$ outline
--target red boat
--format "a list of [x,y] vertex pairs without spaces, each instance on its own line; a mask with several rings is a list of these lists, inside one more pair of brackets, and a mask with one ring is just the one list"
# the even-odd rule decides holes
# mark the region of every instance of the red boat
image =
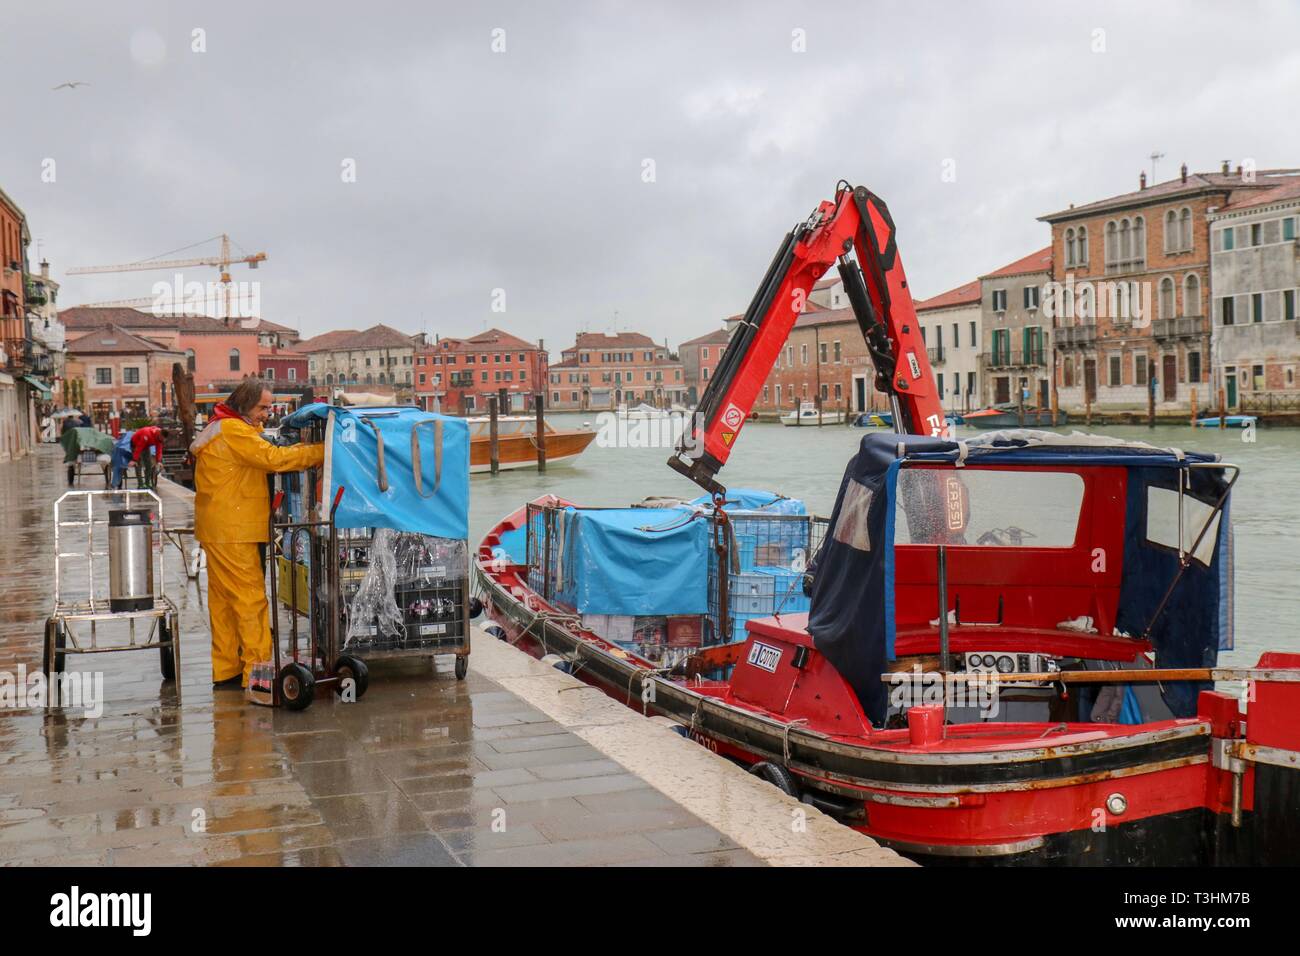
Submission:
[[[497,635],[541,655],[557,655],[564,667],[623,702],[676,720],[692,738],[914,859],[935,862],[1192,865],[1295,862],[1300,838],[1292,824],[1300,796],[1300,655],[1265,653],[1255,669],[1215,668],[1216,650],[1231,637],[1231,548],[1226,516],[1233,466],[1136,445],[1064,446],[1055,436],[1012,446],[907,438],[897,458],[898,436],[867,435],[853,463],[811,576],[812,610],[748,621],[744,640],[705,646],[676,661],[600,636],[560,594],[582,591],[559,580],[584,571],[572,555],[587,512],[555,498],[535,502],[499,523],[479,547],[478,577]],[[647,535],[681,520],[705,521],[710,546],[748,513],[694,507],[644,512]],[[1027,494],[1055,493],[1017,526],[1003,527],[1008,486]],[[1237,696],[1213,690],[1212,681],[1250,681],[1249,722]],[[855,486],[872,492],[874,507],[850,500]],[[703,634],[729,633],[706,615]],[[726,550],[713,552],[723,569],[735,562]],[[1183,547],[1177,540],[1178,512],[1185,518]]]
[[[1019,431],[950,442],[887,208],[869,190],[844,185],[787,235],[698,404],[695,425],[668,464],[709,493],[693,502],[634,509],[586,509],[552,497],[536,501],[501,521],[479,546],[477,574],[497,636],[526,647],[643,712],[670,717],[690,737],[912,858],[943,863],[1182,865],[1293,863],[1300,847],[1300,654],[1265,653],[1254,669],[1219,668],[1216,655],[1232,645],[1232,550],[1229,498],[1238,470],[1212,456],[1085,436]],[[836,265],[900,434],[867,434],[847,469],[830,519],[809,517],[790,500],[728,491],[716,480],[811,286]],[[1245,681],[1249,717],[1239,698],[1214,686]]]

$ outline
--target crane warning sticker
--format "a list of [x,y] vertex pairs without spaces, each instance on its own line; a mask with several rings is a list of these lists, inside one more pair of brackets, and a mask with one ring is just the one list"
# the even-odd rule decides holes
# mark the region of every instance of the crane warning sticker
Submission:
[[738,406],[733,403],[728,405],[722,417],[722,421],[725,426],[734,431],[739,429],[743,423],[744,419],[744,413]]
[[906,354],[913,380],[921,378],[921,372],[920,367],[914,352],[910,351]]

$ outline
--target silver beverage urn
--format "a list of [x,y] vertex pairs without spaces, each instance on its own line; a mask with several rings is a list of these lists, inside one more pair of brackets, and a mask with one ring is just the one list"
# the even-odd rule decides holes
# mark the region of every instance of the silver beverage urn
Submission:
[[108,512],[109,597],[111,612],[151,610],[154,605],[154,574],[152,550],[153,530],[153,513],[147,509],[122,509]]

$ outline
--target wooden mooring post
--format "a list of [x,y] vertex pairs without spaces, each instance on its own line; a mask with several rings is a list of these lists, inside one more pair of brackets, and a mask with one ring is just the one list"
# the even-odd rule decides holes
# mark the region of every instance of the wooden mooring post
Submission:
[[1218,390],[1219,420],[1218,428],[1222,429],[1226,428],[1226,404],[1225,389],[1221,387]]
[[498,396],[494,394],[488,396],[489,417],[490,421],[489,428],[490,473],[496,476],[499,472],[499,425],[498,421],[499,411],[499,403]]
[[1198,413],[1198,390],[1194,386],[1191,390],[1191,399],[1190,403],[1191,413],[1191,426],[1195,427],[1197,423]]
[[537,468],[539,473],[544,473],[546,469],[546,437],[543,392],[534,394],[535,416],[535,442],[537,453]]

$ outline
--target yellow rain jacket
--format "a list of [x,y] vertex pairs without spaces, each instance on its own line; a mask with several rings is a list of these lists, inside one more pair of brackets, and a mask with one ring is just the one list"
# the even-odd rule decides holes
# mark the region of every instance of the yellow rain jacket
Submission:
[[213,681],[219,682],[240,675],[246,688],[254,663],[270,659],[273,651],[259,542],[267,542],[270,507],[267,473],[293,471],[323,464],[324,445],[320,444],[280,448],[262,439],[257,429],[240,418],[223,418],[209,423],[190,446],[196,458],[195,536],[203,545],[208,558],[208,601],[211,631]]
[[195,536],[203,544],[267,542],[270,505],[267,473],[296,471],[323,464],[324,444],[284,447],[273,445],[263,439],[257,429],[240,418],[224,418],[209,423],[190,446],[196,460]]

